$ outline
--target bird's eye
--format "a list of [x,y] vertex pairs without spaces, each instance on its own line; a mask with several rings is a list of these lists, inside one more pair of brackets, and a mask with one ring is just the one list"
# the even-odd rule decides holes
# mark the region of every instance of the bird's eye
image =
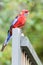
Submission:
[[28,13],[26,10],[25,13]]
[[25,13],[28,13],[28,11],[25,11]]

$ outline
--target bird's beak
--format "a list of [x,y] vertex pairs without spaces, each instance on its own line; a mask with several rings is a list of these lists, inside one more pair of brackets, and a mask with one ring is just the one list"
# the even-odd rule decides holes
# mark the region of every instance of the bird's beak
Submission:
[[29,16],[29,11],[28,14]]

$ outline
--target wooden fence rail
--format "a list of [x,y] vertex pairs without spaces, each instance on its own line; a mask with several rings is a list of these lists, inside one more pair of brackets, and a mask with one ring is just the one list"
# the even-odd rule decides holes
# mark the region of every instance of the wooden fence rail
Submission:
[[35,51],[30,42],[28,38],[24,36],[22,36],[21,31],[20,29],[16,28],[12,30],[12,65],[42,65],[42,64],[37,55]]

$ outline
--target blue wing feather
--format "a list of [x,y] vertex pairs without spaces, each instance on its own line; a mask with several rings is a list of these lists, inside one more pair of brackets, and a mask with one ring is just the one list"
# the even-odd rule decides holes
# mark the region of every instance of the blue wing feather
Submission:
[[8,44],[9,41],[11,37],[10,33],[8,33],[8,35],[6,39],[5,40],[4,45]]
[[[8,31],[8,35],[6,39],[5,40],[4,45],[8,44],[8,42],[12,36],[12,34],[11,36],[9,32]],[[15,24],[17,22],[18,18],[18,15],[12,23],[11,26]]]
[[16,16],[16,17],[12,23],[11,25],[13,25],[17,22],[18,18],[18,16]]

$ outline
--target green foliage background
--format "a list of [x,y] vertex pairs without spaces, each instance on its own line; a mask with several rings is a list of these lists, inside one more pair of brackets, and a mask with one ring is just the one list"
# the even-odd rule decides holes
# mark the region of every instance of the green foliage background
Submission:
[[[29,38],[32,44],[38,55],[42,62],[43,62],[43,0],[1,0],[0,3],[0,50],[1,48],[1,47],[7,35],[7,32],[9,28],[11,23],[14,19],[17,14],[23,9],[27,9],[31,12],[30,13],[27,17],[27,21],[25,27],[24,25],[23,31],[26,37],[27,36]],[[11,65],[11,40],[8,45],[4,51],[5,52],[0,52],[0,65]]]

